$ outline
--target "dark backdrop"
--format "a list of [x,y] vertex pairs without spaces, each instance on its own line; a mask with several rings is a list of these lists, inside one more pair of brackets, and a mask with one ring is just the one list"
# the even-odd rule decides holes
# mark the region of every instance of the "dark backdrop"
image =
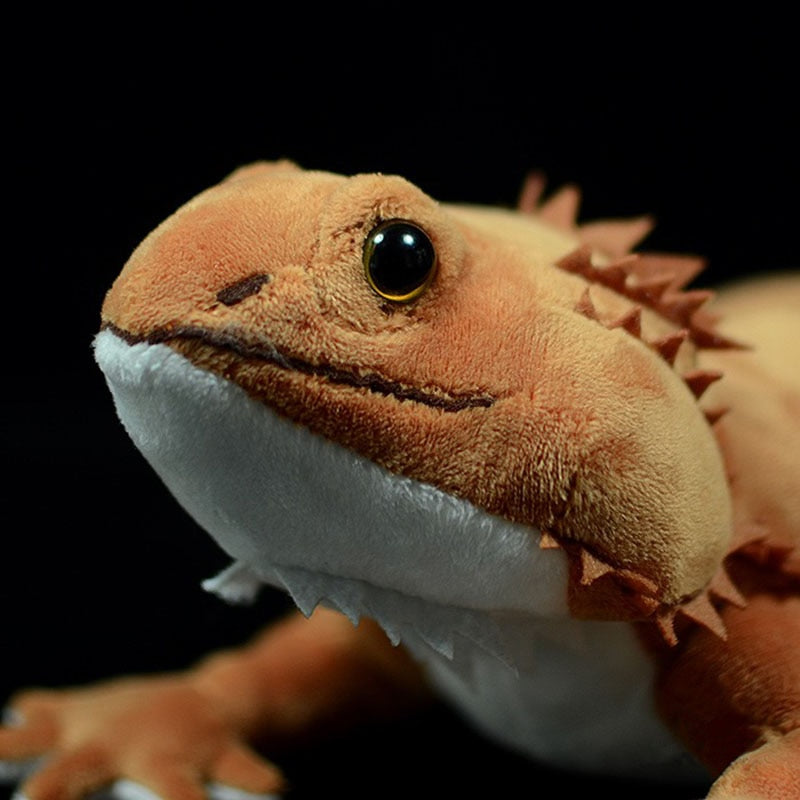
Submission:
[[[159,15],[77,16],[72,12],[13,21],[8,34],[18,48],[6,70],[7,191],[3,368],[4,519],[0,600],[4,614],[0,697],[28,684],[70,685],[128,671],[150,671],[185,666],[213,647],[244,641],[284,601],[268,595],[253,610],[231,609],[200,591],[199,582],[227,563],[208,537],[180,512],[125,437],[89,351],[103,294],[137,242],[174,208],[243,162],[289,156],[304,166],[344,172],[375,171],[402,173],[438,199],[512,205],[526,171],[542,168],[554,186],[573,181],[583,185],[585,218],[653,212],[660,225],[647,244],[653,249],[703,253],[711,259],[705,283],[796,265],[794,191],[798,178],[795,55],[785,21],[756,18],[699,21],[690,17],[580,18],[572,8],[558,20],[489,17],[466,23],[445,15],[435,27],[422,11],[408,8],[373,18],[319,19],[305,8],[294,18],[266,22],[230,13],[204,20],[179,17],[168,29]],[[466,730],[444,709],[408,725],[352,738],[300,756],[288,766],[299,797],[325,796],[332,787],[352,796],[495,792],[525,796],[555,781],[567,793],[608,784],[616,797],[690,797],[697,793],[554,774],[502,754]]]

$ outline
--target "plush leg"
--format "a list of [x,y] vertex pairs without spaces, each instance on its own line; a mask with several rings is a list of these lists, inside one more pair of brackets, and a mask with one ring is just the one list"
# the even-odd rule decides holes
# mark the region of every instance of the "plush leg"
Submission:
[[125,679],[78,690],[26,692],[13,701],[14,716],[22,722],[0,729],[0,760],[23,762],[44,757],[42,765],[21,788],[27,800],[74,800],[123,778],[140,783],[168,800],[204,800],[206,785],[218,783],[259,794],[281,791],[284,782],[279,769],[250,749],[249,742],[263,734],[269,746],[292,744],[312,731],[329,730],[334,726],[399,712],[428,696],[420,674],[402,649],[392,647],[380,628],[364,620],[357,628],[337,613],[319,609],[308,621],[296,613],[272,628],[247,648],[213,656],[193,670],[177,675]]
[[726,642],[699,628],[665,661],[658,697],[663,716],[712,772],[719,775],[709,796],[715,800],[795,800],[800,797],[800,596],[775,584],[768,593],[759,589],[759,568],[740,564],[737,571],[738,583],[749,589],[747,608],[728,607],[722,614],[729,634]]

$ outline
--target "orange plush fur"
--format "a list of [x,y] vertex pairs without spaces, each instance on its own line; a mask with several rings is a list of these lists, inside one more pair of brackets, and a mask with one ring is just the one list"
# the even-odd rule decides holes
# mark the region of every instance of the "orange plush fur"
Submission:
[[[730,503],[718,449],[702,413],[675,369],[622,327],[607,327],[577,311],[587,282],[555,265],[577,246],[569,234],[538,241],[535,226],[516,218],[474,224],[471,210],[443,209],[402,179],[366,175],[349,180],[265,166],[233,175],[226,183],[187,205],[136,252],[105,301],[104,318],[132,338],[167,341],[197,365],[225,376],[291,418],[396,472],[435,485],[494,513],[547,530],[569,542],[575,540],[608,564],[641,574],[648,600],[671,605],[705,587],[717,568],[730,536]],[[364,235],[380,219],[412,218],[433,236],[440,263],[435,285],[413,306],[386,310],[363,279],[361,245]],[[270,346],[306,365],[320,364],[379,383],[416,387],[453,404],[485,401],[491,405],[482,415],[442,414],[436,405],[401,403],[389,417],[369,392],[343,394],[329,374],[284,369],[268,360],[248,358],[247,347],[257,351],[268,329]],[[218,301],[217,292],[257,273],[273,276],[254,300],[229,307]],[[612,293],[597,291],[596,312],[611,321],[629,311],[632,303]],[[674,327],[649,313],[643,324],[645,335],[662,336]],[[620,602],[611,609],[606,599],[592,614],[620,616]],[[216,346],[232,327],[236,332],[237,348]],[[264,194],[260,178],[267,170],[273,190]]]
[[[666,723],[718,778],[709,797],[779,799],[800,797],[800,476],[799,284],[795,276],[745,287],[712,301],[709,294],[685,288],[702,266],[693,259],[629,254],[650,226],[647,220],[576,225],[577,194],[569,189],[542,204],[538,179],[527,183],[520,213],[438,204],[402,178],[370,175],[346,178],[279,163],[248,166],[188,203],[141,243],[103,304],[103,327],[130,343],[165,344],[195,365],[234,384],[290,420],[397,474],[432,486],[499,517],[538,530],[540,548],[562,551],[569,568],[568,607],[574,618],[630,621],[656,665],[655,701]],[[353,628],[334,612],[318,610],[308,621],[293,617],[243,651],[214,657],[180,679],[86,690],[91,694],[25,696],[17,706],[28,725],[0,732],[0,757],[25,759],[54,747],[60,755],[24,789],[30,800],[41,800],[60,787],[87,791],[120,776],[132,777],[175,799],[198,797],[203,780],[227,782],[253,792],[280,789],[280,773],[239,743],[267,722],[268,741],[282,741],[345,718],[344,707],[385,711],[425,692],[422,674],[372,626]],[[364,276],[364,240],[377,225],[391,219],[411,220],[428,234],[437,253],[436,275],[412,303],[381,299]],[[173,744],[174,764],[142,742],[156,728]],[[107,718],[92,711],[100,704],[123,734],[101,748]],[[209,735],[197,745],[179,721],[192,720]]]

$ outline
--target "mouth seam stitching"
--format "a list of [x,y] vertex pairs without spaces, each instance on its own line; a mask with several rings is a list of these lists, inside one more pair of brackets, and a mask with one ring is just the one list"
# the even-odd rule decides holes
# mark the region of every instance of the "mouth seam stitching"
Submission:
[[351,371],[330,365],[316,365],[299,358],[285,355],[273,346],[267,347],[245,343],[231,334],[209,330],[198,326],[180,326],[157,329],[146,335],[138,335],[117,326],[109,321],[102,325],[101,330],[109,330],[130,345],[142,343],[153,344],[165,344],[173,340],[196,341],[228,350],[243,358],[259,360],[294,372],[324,378],[336,384],[366,389],[376,394],[394,397],[401,401],[413,401],[447,412],[456,412],[473,408],[490,408],[498,399],[490,395],[470,394],[457,395],[448,392],[445,396],[435,394],[416,387],[411,387],[373,373],[361,376]]

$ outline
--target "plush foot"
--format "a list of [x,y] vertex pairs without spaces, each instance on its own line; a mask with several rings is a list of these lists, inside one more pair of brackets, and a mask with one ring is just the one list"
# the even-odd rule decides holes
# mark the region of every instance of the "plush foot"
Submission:
[[254,753],[210,703],[186,678],[179,677],[132,679],[80,690],[26,692],[12,702],[11,724],[0,729],[0,755],[8,778],[24,778],[19,792],[28,800],[76,800],[98,790],[111,790],[118,797],[147,796],[137,785],[168,800],[201,800],[219,794],[222,786],[260,796],[281,792],[285,783],[278,769]]

